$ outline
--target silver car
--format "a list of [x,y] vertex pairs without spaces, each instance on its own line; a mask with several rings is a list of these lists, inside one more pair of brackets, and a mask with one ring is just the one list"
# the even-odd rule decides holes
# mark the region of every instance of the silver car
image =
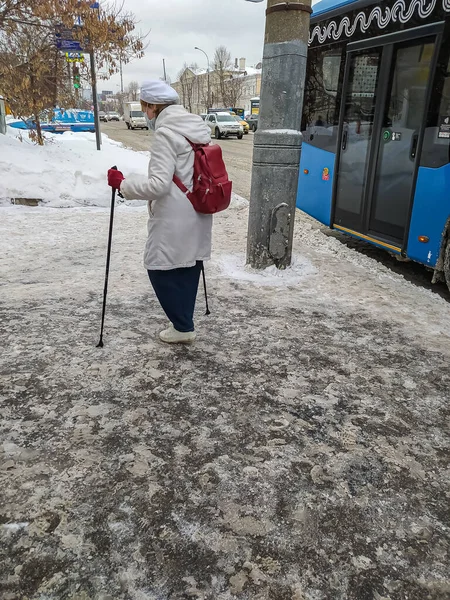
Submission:
[[237,122],[234,116],[226,112],[221,112],[217,113],[214,113],[207,115],[205,122],[211,129],[211,135],[218,139],[225,137],[235,136],[239,139],[243,139],[244,131],[243,126]]

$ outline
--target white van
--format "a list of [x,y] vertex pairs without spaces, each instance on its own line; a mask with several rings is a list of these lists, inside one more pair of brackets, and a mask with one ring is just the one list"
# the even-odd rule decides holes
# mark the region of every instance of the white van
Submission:
[[143,113],[141,107],[140,103],[132,102],[128,102],[124,104],[124,120],[128,128],[133,130],[137,128],[148,129],[147,122]]

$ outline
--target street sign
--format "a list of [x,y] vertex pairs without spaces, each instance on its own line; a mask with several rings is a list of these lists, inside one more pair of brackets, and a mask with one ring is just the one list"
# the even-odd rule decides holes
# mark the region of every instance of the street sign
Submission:
[[66,52],[65,57],[66,55],[66,61],[70,63],[75,62],[80,62],[80,63],[84,62],[84,55],[80,52]]
[[73,30],[65,28],[59,26],[56,28],[55,37],[56,45],[57,49],[67,52],[84,52],[80,41],[73,39]]
[[56,45],[57,49],[63,51],[82,52],[83,50],[81,45],[79,41],[64,39],[57,36],[56,41]]

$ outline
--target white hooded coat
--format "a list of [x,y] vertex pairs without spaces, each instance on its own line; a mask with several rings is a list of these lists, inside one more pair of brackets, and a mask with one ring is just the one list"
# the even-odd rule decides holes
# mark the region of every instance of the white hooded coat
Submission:
[[211,140],[210,131],[201,118],[186,111],[182,106],[172,105],[164,109],[156,119],[154,139],[149,166],[148,176],[133,176],[123,181],[120,190],[123,196],[129,200],[148,200],[149,207],[148,237],[145,250],[144,265],[147,270],[167,270],[194,266],[196,262],[210,259],[211,253],[212,215],[204,215],[195,211],[189,200],[172,181],[175,173],[188,189],[192,191],[193,179],[194,153],[187,139],[198,144],[208,144]]

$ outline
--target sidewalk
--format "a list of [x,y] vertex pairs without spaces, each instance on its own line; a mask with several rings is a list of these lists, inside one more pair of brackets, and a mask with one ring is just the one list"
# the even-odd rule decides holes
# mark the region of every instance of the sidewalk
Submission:
[[109,214],[105,209],[0,208],[0,384],[2,453],[0,457],[0,593],[1,600],[176,600],[186,598],[205,600],[412,600],[449,598],[448,433],[445,429],[450,391],[450,305],[439,296],[407,282],[371,260],[322,235],[311,219],[298,215],[293,270],[256,274],[244,268],[247,206],[238,200],[230,210],[216,218],[214,260],[207,266],[212,315],[204,318],[203,295],[198,295],[198,341],[191,347],[166,347],[156,340],[166,321],[153,296],[142,262],[146,219],[145,208],[120,207],[116,219],[104,350],[97,349]]

